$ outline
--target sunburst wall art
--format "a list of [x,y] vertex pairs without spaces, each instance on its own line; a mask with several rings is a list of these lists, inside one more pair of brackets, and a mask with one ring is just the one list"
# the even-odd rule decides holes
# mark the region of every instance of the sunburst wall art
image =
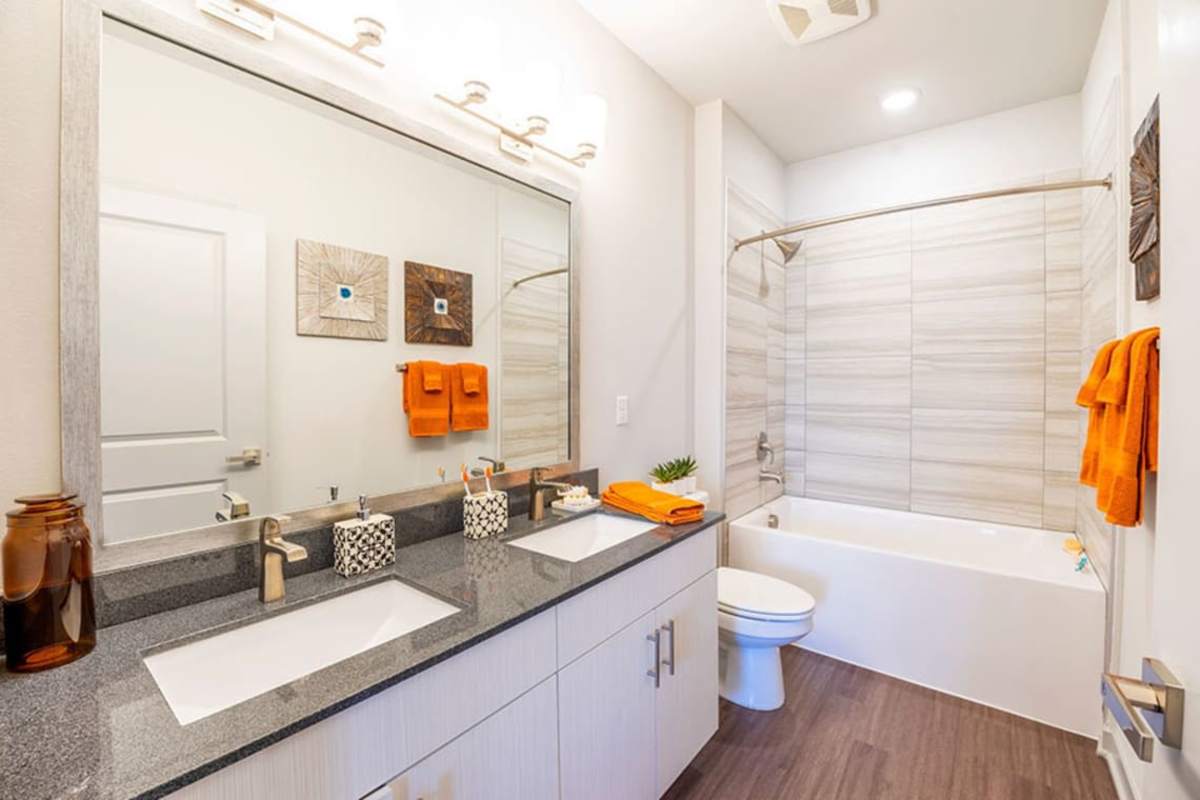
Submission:
[[297,331],[298,335],[385,341],[388,334],[388,259],[384,256],[310,240],[297,240]]
[[405,342],[412,343],[470,346],[473,340],[472,274],[419,263],[405,261]]
[[1158,297],[1160,293],[1159,220],[1159,197],[1160,187],[1159,164],[1159,103],[1157,98],[1135,137],[1130,174],[1131,208],[1130,259],[1135,265],[1136,300],[1148,300]]

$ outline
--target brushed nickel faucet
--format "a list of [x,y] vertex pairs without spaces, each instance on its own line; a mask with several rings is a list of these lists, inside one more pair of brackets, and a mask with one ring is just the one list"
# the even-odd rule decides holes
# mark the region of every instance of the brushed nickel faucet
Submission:
[[285,583],[283,571],[283,563],[285,559],[289,562],[297,562],[307,559],[307,550],[302,546],[284,540],[282,534],[282,526],[291,519],[284,515],[269,515],[263,518],[260,527],[260,563],[259,600],[264,603],[269,603],[283,599],[285,595]]
[[541,476],[546,467],[534,467],[529,470],[529,492],[530,498],[529,519],[533,521],[539,521],[543,519],[545,506],[544,493],[546,489],[571,489],[570,483],[543,480]]
[[761,467],[759,474],[759,481],[773,481],[781,486],[785,486],[785,478],[782,472],[774,472]]

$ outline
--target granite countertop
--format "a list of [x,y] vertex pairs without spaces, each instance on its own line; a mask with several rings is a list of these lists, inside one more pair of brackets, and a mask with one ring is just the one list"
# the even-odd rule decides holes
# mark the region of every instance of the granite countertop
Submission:
[[[555,517],[538,523],[514,517],[506,536],[473,542],[456,533],[399,549],[395,566],[347,580],[327,570],[288,579],[286,600],[266,608],[253,589],[99,630],[96,650],[78,662],[46,672],[27,674],[0,673],[0,799],[161,797],[350,706],[508,628],[720,521],[724,515],[708,512],[702,522],[673,528],[661,526],[573,564],[503,543],[564,521]],[[186,726],[178,723],[141,658],[147,651],[215,629],[236,627],[393,576],[463,608],[459,613]]]

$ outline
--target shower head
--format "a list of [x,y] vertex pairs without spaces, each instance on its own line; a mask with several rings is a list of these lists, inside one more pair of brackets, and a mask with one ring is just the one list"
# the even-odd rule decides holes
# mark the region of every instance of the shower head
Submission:
[[779,249],[783,257],[783,262],[785,266],[797,255],[803,243],[803,240],[795,241],[791,241],[777,237],[772,239]]

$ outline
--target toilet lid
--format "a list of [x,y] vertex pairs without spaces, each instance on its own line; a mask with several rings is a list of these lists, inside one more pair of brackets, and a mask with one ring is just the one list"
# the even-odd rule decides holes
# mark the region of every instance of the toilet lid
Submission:
[[815,599],[806,591],[790,583],[770,576],[734,568],[720,567],[718,571],[718,603],[720,610],[736,616],[765,619],[797,619],[810,615],[815,607]]

